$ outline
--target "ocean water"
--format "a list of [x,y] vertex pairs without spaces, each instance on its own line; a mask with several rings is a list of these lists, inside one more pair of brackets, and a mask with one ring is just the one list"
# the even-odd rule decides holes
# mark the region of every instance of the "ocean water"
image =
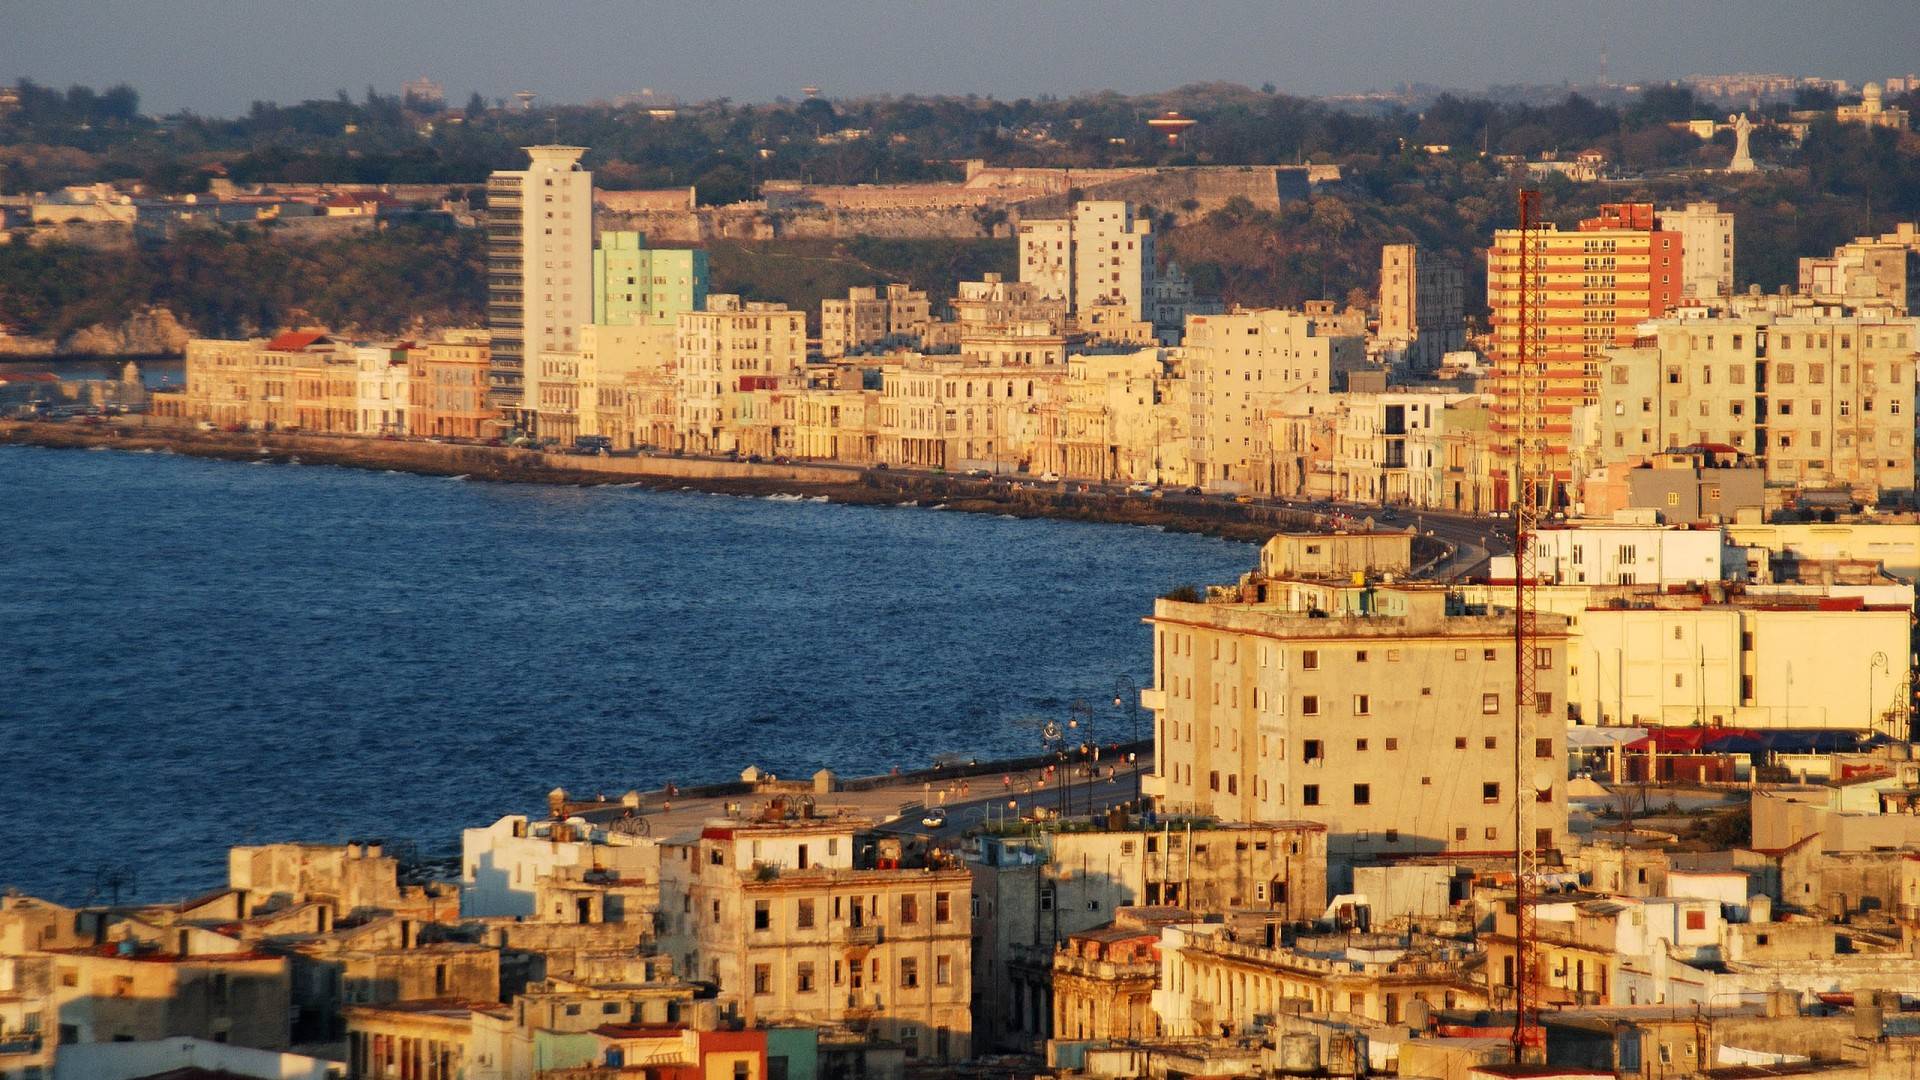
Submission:
[[1039,750],[1034,717],[1062,717],[1075,698],[1094,704],[1101,740],[1131,737],[1132,720],[1111,707],[1116,678],[1147,679],[1151,597],[1177,584],[1231,580],[1254,561],[1248,545],[1145,529],[629,488],[519,486],[326,467],[209,461],[170,454],[0,448],[0,885],[71,903],[121,887],[122,900],[178,897],[225,884],[225,847],[235,843],[379,836],[433,853],[457,851],[459,830],[536,808],[555,784],[582,795],[731,778],[749,763],[792,777],[826,766],[850,775],[921,766],[938,753],[1020,754]]

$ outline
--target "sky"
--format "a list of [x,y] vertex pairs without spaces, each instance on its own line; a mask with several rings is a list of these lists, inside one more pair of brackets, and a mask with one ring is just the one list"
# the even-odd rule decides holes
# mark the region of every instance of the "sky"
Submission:
[[816,84],[826,96],[975,93],[1005,98],[1106,90],[1137,94],[1202,81],[1230,81],[1311,96],[1354,93],[1418,82],[1470,90],[1494,84],[1592,82],[1605,45],[1613,81],[1662,80],[1693,73],[1776,72],[1866,81],[1920,70],[1920,23],[1912,0],[1738,0],[1571,2],[1567,0],[1183,0],[1024,0],[383,0],[0,0],[0,84],[24,77],[52,85],[131,83],[142,95],[142,111],[232,115],[256,100],[291,102],[374,86],[389,94],[423,74],[441,83],[455,104],[477,90],[492,99],[528,89],[547,101],[582,102],[650,89],[683,100],[767,101]]

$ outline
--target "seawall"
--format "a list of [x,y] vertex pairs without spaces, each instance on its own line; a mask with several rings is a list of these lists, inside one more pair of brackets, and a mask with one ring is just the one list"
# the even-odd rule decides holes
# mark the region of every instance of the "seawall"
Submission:
[[854,505],[894,506],[907,503],[958,511],[1154,527],[1260,544],[1278,531],[1324,529],[1315,514],[1281,507],[1241,504],[1222,499],[1178,496],[1150,499],[1101,491],[1081,491],[1072,483],[1018,488],[1006,483],[958,476],[874,470],[820,463],[779,464],[661,456],[587,457],[481,445],[302,434],[202,432],[188,427],[129,418],[101,424],[0,421],[0,443],[74,449],[163,450],[186,455],[239,461],[268,460],[446,476],[460,475],[483,481],[569,485],[628,484],[660,490],[691,490],[751,496],[798,494]]

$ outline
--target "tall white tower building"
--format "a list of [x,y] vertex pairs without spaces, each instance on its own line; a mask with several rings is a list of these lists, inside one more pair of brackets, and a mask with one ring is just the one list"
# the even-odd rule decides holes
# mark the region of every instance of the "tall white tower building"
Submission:
[[580,327],[593,321],[593,206],[591,173],[579,167],[584,147],[543,145],[525,148],[531,160],[526,171],[494,171],[488,183],[489,322],[492,333],[489,402],[519,427],[529,427],[536,402],[527,385],[531,360],[545,353],[576,353]]

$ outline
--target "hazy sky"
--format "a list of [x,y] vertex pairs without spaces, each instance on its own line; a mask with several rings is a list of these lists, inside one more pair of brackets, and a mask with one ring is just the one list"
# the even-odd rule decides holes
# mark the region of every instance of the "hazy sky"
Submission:
[[703,0],[0,0],[0,84],[25,76],[49,84],[130,82],[143,94],[143,110],[232,114],[259,98],[287,102],[375,85],[387,93],[420,74],[440,81],[456,104],[476,89],[493,98],[526,88],[549,100],[584,101],[649,88],[685,99],[769,100],[814,83],[830,97],[880,93],[979,93],[1005,98],[1095,90],[1152,91],[1197,81],[1223,80],[1311,95],[1346,93],[1417,81],[1474,89],[1493,83],[1592,81],[1605,43],[1615,80],[1660,79],[1691,73],[1774,71],[1863,81],[1920,69],[1920,23],[1914,0],[1772,0],[1572,3],[1559,0],[1321,0],[1192,0],[1154,4],[1137,0],[966,0]]

